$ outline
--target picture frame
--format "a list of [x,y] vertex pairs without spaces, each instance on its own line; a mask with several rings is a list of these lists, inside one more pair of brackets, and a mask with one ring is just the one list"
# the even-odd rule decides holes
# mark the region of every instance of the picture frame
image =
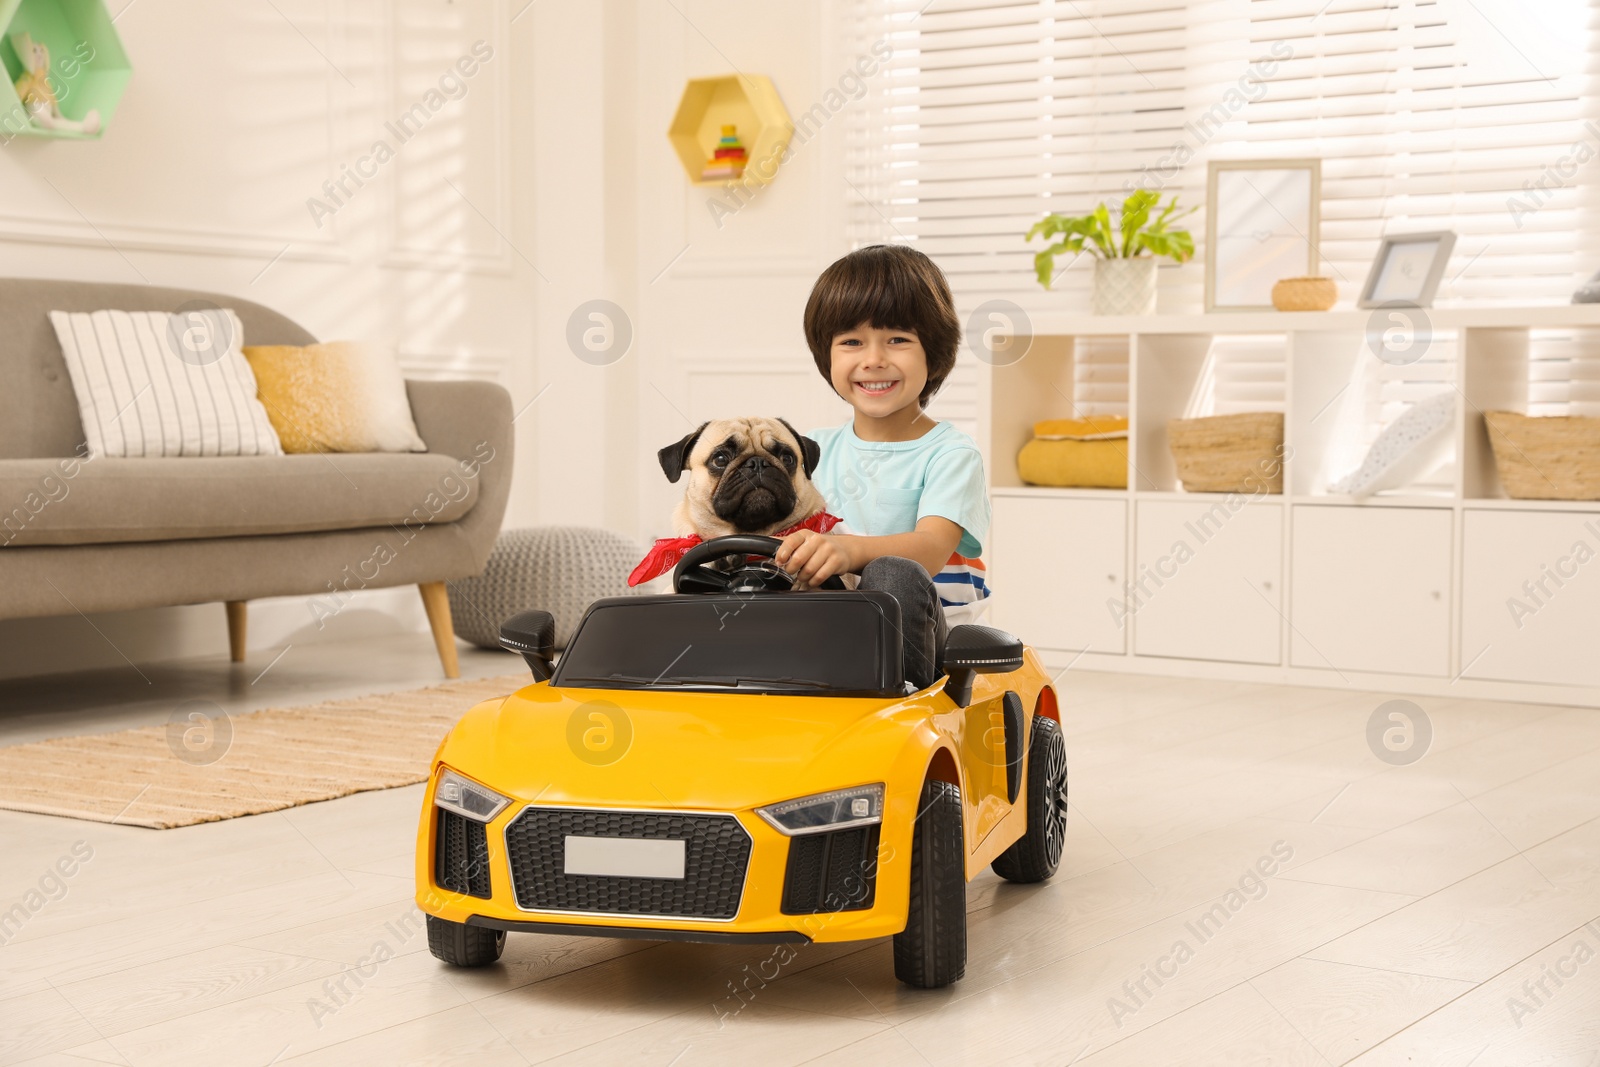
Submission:
[[1284,278],[1317,275],[1320,261],[1320,196],[1321,160],[1316,158],[1211,161],[1208,166],[1206,212],[1205,309],[1209,312],[1273,310],[1271,286]]
[[1385,236],[1363,286],[1358,303],[1358,308],[1395,307],[1430,307],[1455,244],[1457,234],[1447,230]]

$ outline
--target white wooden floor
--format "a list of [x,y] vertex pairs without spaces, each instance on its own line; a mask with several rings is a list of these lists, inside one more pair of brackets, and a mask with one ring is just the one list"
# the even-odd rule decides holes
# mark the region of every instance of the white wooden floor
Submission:
[[[917,992],[894,983],[888,942],[805,947],[773,977],[772,949],[512,935],[501,966],[474,973],[447,970],[429,955],[412,906],[412,850],[421,787],[365,794],[281,813],[160,832],[0,812],[0,916],[21,904],[26,919],[0,950],[0,1063],[157,1065],[642,1063],[1138,1065],[1190,1063],[1509,1065],[1600,1065],[1600,712],[1544,706],[1419,699],[1435,733],[1428,755],[1407,767],[1385,764],[1367,746],[1367,719],[1390,695],[1070,672],[1061,679],[1074,808],[1064,869],[1043,887],[1008,887],[987,873],[971,886],[968,976],[949,991]],[[433,682],[425,637],[297,651],[252,687],[260,663],[237,669],[214,661],[83,678],[0,685],[0,743],[163,720],[183,699],[212,699],[232,711]],[[493,654],[466,654],[465,673],[503,673],[516,661]]]

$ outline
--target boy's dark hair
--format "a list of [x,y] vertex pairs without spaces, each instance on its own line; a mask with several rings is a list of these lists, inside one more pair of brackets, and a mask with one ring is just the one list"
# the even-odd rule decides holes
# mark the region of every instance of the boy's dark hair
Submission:
[[804,334],[819,371],[831,386],[831,349],[834,338],[866,322],[875,328],[915,331],[925,353],[929,378],[918,400],[925,407],[955,366],[962,330],[947,281],[939,267],[924,253],[905,245],[874,245],[855,250],[830,265],[816,281],[804,311]]

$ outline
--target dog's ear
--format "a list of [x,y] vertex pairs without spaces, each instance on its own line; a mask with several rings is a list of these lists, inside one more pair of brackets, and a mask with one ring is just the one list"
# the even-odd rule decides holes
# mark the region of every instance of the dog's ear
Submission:
[[777,420],[784,425],[795,438],[802,451],[804,471],[809,479],[820,461],[820,447],[817,442],[801,434],[785,419]]
[[710,422],[705,422],[679,441],[660,449],[658,453],[658,460],[669,481],[675,484],[687,468],[689,455],[698,439]]

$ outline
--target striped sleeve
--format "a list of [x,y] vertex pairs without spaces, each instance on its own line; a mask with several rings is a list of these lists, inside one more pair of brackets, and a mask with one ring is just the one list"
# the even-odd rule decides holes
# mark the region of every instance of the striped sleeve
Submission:
[[952,561],[933,579],[940,598],[940,605],[948,627],[980,622],[992,606],[994,599],[981,558],[952,555]]

